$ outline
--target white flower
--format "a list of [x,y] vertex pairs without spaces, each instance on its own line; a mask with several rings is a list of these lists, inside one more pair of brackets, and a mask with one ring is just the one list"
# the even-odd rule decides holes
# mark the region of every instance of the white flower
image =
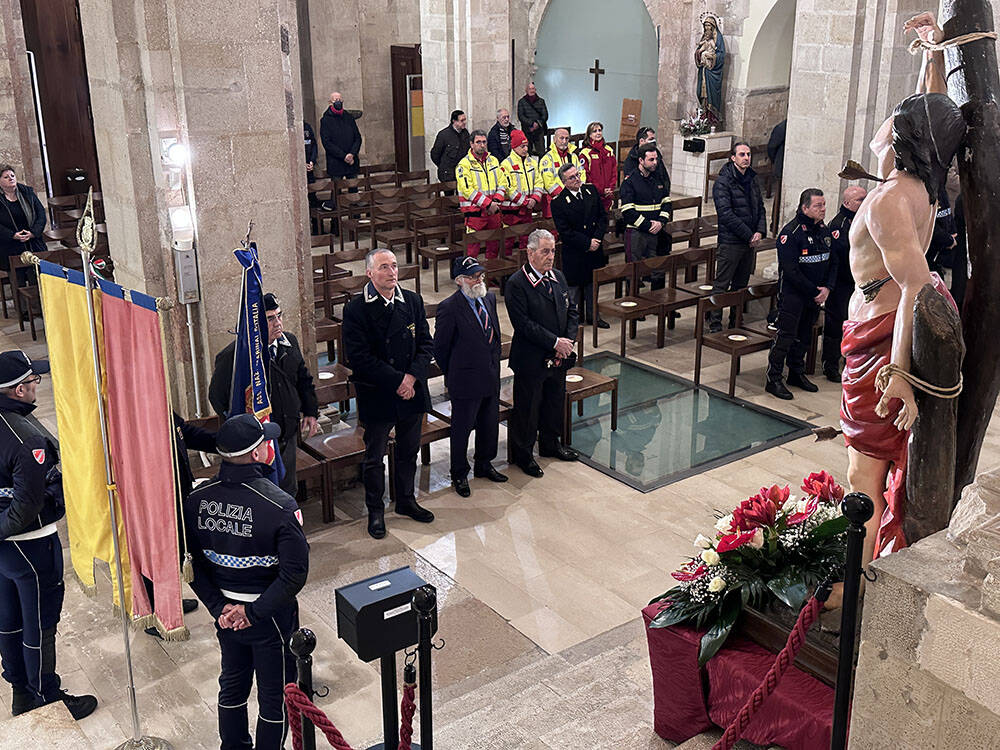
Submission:
[[764,542],[764,537],[763,530],[758,527],[755,531],[753,536],[748,543],[752,548],[757,549],[762,549]]
[[720,556],[714,549],[705,549],[700,556],[702,561],[711,566],[717,565],[720,561]]
[[722,533],[729,533],[730,531],[733,518],[731,514],[721,518],[716,522],[715,527],[716,530]]
[[699,547],[703,549],[707,549],[711,548],[712,544],[711,540],[702,534],[698,534],[698,535],[694,542],[695,546]]
[[719,592],[726,588],[726,582],[723,578],[719,577],[714,577],[711,581],[707,587],[709,592],[715,593]]
[[807,512],[808,508],[808,499],[805,498],[800,500],[796,503],[794,507],[795,513],[800,514]]

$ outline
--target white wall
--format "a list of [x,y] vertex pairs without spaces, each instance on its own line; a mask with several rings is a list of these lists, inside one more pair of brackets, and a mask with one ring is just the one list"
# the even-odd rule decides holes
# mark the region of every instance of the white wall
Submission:
[[[573,133],[583,132],[590,121],[599,120],[605,124],[605,136],[608,141],[617,140],[623,98],[642,99],[642,124],[657,127],[657,70],[658,50],[655,30],[643,0],[617,0],[611,5],[605,0],[550,0],[537,33],[536,72],[534,78],[539,94],[547,101],[550,127],[569,126]],[[600,76],[599,91],[594,92],[594,75],[589,72],[596,57],[606,73]]]
[[[776,2],[751,3],[752,10],[762,9],[771,4],[767,13],[760,21],[759,27],[750,33],[756,34],[750,37],[752,45],[749,62],[744,68],[745,79],[742,87],[749,90],[761,88],[789,86],[795,19],[796,0],[777,0]],[[746,33],[758,19],[752,15],[747,22],[744,39],[747,39]]]

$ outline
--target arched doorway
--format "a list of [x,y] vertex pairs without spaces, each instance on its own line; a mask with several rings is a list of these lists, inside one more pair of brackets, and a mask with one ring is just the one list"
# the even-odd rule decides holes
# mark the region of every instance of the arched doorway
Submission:
[[[535,59],[537,70],[534,80],[548,107],[550,127],[569,126],[574,134],[583,132],[590,121],[599,120],[605,124],[605,136],[608,141],[617,141],[623,98],[641,99],[643,103],[641,124],[657,126],[657,73],[658,45],[656,32],[643,0],[619,0],[611,5],[604,0],[550,0],[538,29]],[[595,59],[599,61],[598,88],[595,92]]]

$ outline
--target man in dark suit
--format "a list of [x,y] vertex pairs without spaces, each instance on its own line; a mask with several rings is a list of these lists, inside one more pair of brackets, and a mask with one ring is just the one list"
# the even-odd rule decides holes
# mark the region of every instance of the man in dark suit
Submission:
[[544,474],[532,456],[537,435],[540,456],[574,462],[578,457],[576,452],[560,444],[565,396],[565,372],[575,358],[574,345],[578,328],[578,313],[562,273],[554,268],[555,239],[548,230],[538,229],[529,235],[527,246],[528,261],[507,283],[505,297],[507,310],[513,327],[513,336],[509,364],[514,373],[514,401],[508,432],[513,462],[530,476],[540,477]]
[[[562,245],[562,269],[566,278],[572,300],[580,307],[579,299],[582,292],[587,324],[594,325],[593,293],[593,270],[607,265],[607,259],[602,248],[602,242],[608,227],[608,219],[597,191],[593,185],[582,183],[578,168],[570,162],[559,167],[558,174],[565,187],[551,202],[552,217]],[[598,318],[596,323],[599,328],[609,329],[608,323]]]
[[459,290],[439,304],[434,335],[434,356],[444,375],[452,406],[452,416],[450,440],[452,485],[461,497],[468,497],[471,493],[467,477],[470,468],[467,458],[469,432],[476,430],[473,476],[504,483],[508,479],[490,464],[497,454],[498,438],[500,353],[500,328],[495,294],[486,290],[485,268],[473,257],[467,256],[454,261],[452,273]]
[[398,266],[394,254],[390,250],[376,248],[366,255],[366,273],[370,280],[361,294],[345,304],[343,316],[344,351],[356,390],[359,420],[364,429],[365,454],[362,469],[368,515],[368,534],[379,540],[386,535],[383,498],[385,490],[384,461],[390,432],[395,427],[395,446],[393,471],[396,494],[396,512],[423,523],[433,522],[434,514],[416,504],[414,482],[424,414],[431,408],[426,382],[427,370],[434,350],[421,296],[397,286]]

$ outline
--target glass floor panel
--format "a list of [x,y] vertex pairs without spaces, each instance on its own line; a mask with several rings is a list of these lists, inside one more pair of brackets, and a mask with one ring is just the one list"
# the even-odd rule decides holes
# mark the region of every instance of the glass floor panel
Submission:
[[636,489],[645,492],[809,434],[811,427],[808,423],[705,387],[695,388],[691,382],[643,364],[622,359],[616,355],[601,353],[586,357],[581,366],[619,379],[618,429],[611,431],[610,393],[584,400],[584,415],[580,417],[575,404],[573,410],[572,447],[579,451],[583,462]]

